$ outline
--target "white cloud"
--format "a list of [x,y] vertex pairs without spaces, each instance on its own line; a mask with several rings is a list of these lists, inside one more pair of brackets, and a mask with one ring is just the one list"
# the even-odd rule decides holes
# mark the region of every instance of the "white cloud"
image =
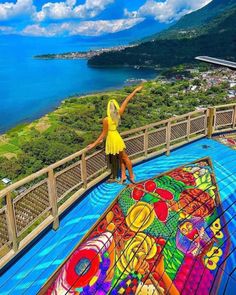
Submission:
[[31,16],[35,11],[35,7],[33,4],[33,0],[17,0],[16,3],[8,2],[7,2],[0,4],[0,20],[7,20],[16,17],[20,17],[24,16],[29,15]]
[[35,20],[39,21],[39,22],[43,21],[47,19],[57,19],[82,18],[80,19],[87,18],[92,18],[96,16],[105,9],[108,5],[113,3],[116,0],[87,0],[84,4],[76,6],[76,0],[68,0],[64,2],[57,2],[53,3],[49,2],[43,5],[41,9],[42,10],[35,14]]
[[13,27],[9,26],[0,26],[0,34],[6,34],[13,33],[15,29]]
[[59,2],[53,3],[49,2],[43,5],[41,11],[37,12],[34,17],[36,21],[42,21],[46,19],[60,19],[71,18],[73,15],[73,6],[75,1],[68,1],[64,2]]
[[76,0],[66,0],[67,5],[71,6],[72,7],[76,5]]
[[153,16],[155,19],[161,22],[170,22],[174,20],[177,20],[186,14],[201,8],[213,0],[197,0],[199,1],[193,0],[167,0],[164,2],[157,2],[154,0],[147,0],[147,2],[136,11],[132,12],[125,10],[124,14],[128,16],[141,17]]
[[78,17],[83,18],[90,18],[94,17],[104,10],[108,5],[113,3],[116,0],[86,0],[85,4],[75,7],[74,12]]
[[36,8],[33,4],[33,0],[17,0],[16,3],[10,2],[0,3],[0,20],[7,20],[16,17],[28,16],[39,22],[52,19],[52,20],[75,19],[91,18],[96,16],[104,10],[110,4],[114,3],[115,0],[86,0],[84,4],[76,6],[76,0],[67,0],[55,2],[51,2],[49,1],[42,6],[40,11],[36,11]]
[[[157,2],[158,0],[147,0],[145,4],[136,11],[129,11],[125,8],[124,12],[125,18],[117,20],[106,20],[92,21],[90,20],[98,15],[116,0],[84,0],[84,4],[77,5],[75,0],[57,0],[57,2],[51,2],[49,0],[41,7],[40,11],[36,11],[36,7],[34,6],[33,2],[38,0],[17,0],[14,2],[5,2],[0,4],[0,21],[5,21],[11,19],[24,19],[25,17],[29,19],[29,25],[20,33],[25,35],[40,36],[75,35],[79,35],[96,36],[108,33],[113,33],[130,28],[142,21],[147,17],[152,17],[161,22],[170,22],[178,19],[185,14],[189,13],[202,7],[212,0],[164,0],[164,2]],[[18,27],[14,28],[1,25],[0,28],[0,33],[11,32],[16,32]],[[39,25],[40,22],[44,22],[46,20],[52,23],[45,25]],[[53,20],[62,20],[59,24]],[[79,22],[75,20],[84,20]]]
[[52,37],[57,35],[60,34],[60,29],[59,25],[57,28],[55,25],[51,25],[50,28],[46,27],[41,27],[40,25],[36,24],[32,25],[30,25],[25,28],[24,29],[21,33],[22,35],[31,36],[35,36],[40,37],[38,36]]
[[134,19],[124,19],[107,21],[103,20],[97,21],[92,21],[82,22],[76,26],[72,27],[70,33],[70,35],[82,35],[93,36],[97,36],[109,33],[114,33],[125,30],[131,28],[144,20],[143,18],[138,18]]
[[129,9],[125,8],[124,11],[124,15],[129,18],[136,18],[138,16],[138,12],[136,11],[131,11],[131,12],[127,10]]
[[70,35],[70,36],[74,35],[93,36],[98,36],[109,33],[113,33],[128,29],[143,21],[143,18],[137,18],[133,19],[123,19],[107,21],[103,20],[97,21],[86,21],[78,23],[72,22],[67,22],[59,24],[50,24],[44,28],[38,24],[31,25],[26,27],[21,33],[22,35],[35,36],[40,36],[51,37],[61,35],[61,36],[66,35]]

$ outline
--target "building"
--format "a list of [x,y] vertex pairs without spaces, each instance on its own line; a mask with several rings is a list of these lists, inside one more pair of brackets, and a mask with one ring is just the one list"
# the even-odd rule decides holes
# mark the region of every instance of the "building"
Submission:
[[7,178],[4,178],[1,180],[4,185],[8,185],[12,183],[12,181],[11,180]]

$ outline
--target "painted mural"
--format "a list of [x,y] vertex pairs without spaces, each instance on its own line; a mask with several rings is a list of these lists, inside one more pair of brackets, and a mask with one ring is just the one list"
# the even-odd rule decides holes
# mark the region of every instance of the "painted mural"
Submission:
[[221,143],[230,147],[235,150],[236,150],[236,135],[235,133],[231,134],[233,133],[229,134],[227,134],[221,135],[217,137],[214,138]]
[[230,242],[222,210],[210,159],[205,158],[130,187],[125,188],[76,249],[49,281],[46,294],[78,294],[82,295],[93,294],[103,295],[108,294],[140,294],[144,295],[175,294],[193,294],[206,295],[215,292],[221,281],[221,271],[224,260],[227,255]]

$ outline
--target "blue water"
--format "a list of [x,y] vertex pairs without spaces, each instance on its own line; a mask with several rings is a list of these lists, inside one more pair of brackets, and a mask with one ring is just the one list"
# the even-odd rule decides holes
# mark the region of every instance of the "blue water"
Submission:
[[39,54],[68,52],[71,51],[85,51],[89,49],[94,49],[119,45],[123,42],[119,40],[106,40],[98,42],[65,38],[34,38],[15,36],[0,36],[0,133],[20,123],[31,121],[54,109],[63,99],[74,94],[82,94],[122,87],[128,78],[143,78],[148,79],[153,78],[158,74],[152,70],[137,70],[133,68],[128,68],[102,69],[87,67],[87,60],[39,60],[33,59],[33,56]]
[[[51,230],[19,260],[0,277],[0,294],[36,294],[49,277],[57,268],[106,209],[115,197],[124,187],[115,183],[102,183],[91,191],[88,195],[61,220],[59,229],[56,231]],[[231,240],[230,255],[223,270],[223,275],[220,288],[218,294],[235,295],[236,293],[236,231],[236,185],[236,168],[235,164],[236,158],[236,152],[233,150],[213,140],[202,139],[171,152],[170,156],[164,156],[157,157],[145,163],[137,165],[134,169],[137,181],[147,179],[174,168],[207,156],[212,160],[215,174],[223,208],[226,212],[225,217]],[[207,150],[204,146],[208,146]]]

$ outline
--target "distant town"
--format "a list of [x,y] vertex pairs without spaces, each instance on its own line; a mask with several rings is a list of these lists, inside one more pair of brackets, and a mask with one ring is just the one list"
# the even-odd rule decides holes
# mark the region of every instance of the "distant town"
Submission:
[[34,56],[34,58],[39,59],[89,59],[95,56],[99,56],[101,54],[105,52],[117,51],[121,51],[127,48],[129,48],[137,46],[138,45],[127,45],[125,46],[119,46],[107,48],[103,48],[95,50],[91,50],[83,52],[72,52],[53,54],[46,54],[38,55]]
[[185,73],[190,73],[192,77],[190,78],[184,74],[176,74],[169,78],[165,78],[163,77],[159,79],[163,84],[170,83],[180,80],[189,80],[189,86],[185,89],[183,91],[185,94],[189,92],[203,91],[204,92],[210,89],[215,86],[218,86],[225,82],[228,88],[227,97],[225,97],[226,102],[227,100],[236,99],[236,72],[225,68],[219,67],[207,71],[201,72],[198,68],[185,69]]

